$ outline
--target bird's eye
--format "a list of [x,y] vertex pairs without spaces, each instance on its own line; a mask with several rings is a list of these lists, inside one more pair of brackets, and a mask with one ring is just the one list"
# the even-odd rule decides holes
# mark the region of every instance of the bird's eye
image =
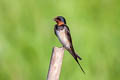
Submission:
[[55,18],[60,21],[62,20],[59,18]]

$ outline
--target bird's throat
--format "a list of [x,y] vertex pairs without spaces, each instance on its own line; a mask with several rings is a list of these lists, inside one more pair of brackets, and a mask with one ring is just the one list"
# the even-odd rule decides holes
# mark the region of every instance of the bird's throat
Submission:
[[58,21],[57,24],[59,26],[63,25],[65,23],[61,21]]

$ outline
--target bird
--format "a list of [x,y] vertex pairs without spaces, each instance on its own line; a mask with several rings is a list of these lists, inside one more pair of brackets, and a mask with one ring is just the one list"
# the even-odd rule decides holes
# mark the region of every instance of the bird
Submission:
[[67,25],[65,18],[62,16],[58,16],[54,18],[54,21],[58,24],[55,24],[54,31],[55,34],[58,38],[63,47],[71,54],[76,61],[80,67],[83,73],[85,73],[85,72],[79,62],[78,59],[81,60],[83,59],[75,52],[72,42],[72,40],[69,28]]

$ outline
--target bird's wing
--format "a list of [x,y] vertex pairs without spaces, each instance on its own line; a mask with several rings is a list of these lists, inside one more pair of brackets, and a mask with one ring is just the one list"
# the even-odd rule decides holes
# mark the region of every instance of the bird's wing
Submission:
[[[72,41],[69,28],[66,26],[65,25],[66,30],[65,28],[66,31],[65,31],[67,35],[67,37],[70,42],[70,50],[67,51],[70,51],[71,54],[74,58],[80,67],[84,74],[85,72],[79,62],[77,58],[79,58],[81,61],[81,57],[76,54],[73,47],[72,42]],[[72,50],[72,54],[71,52]]]
[[66,26],[64,26],[66,31],[65,31],[67,35],[67,38],[70,42],[70,47],[73,48],[71,36],[70,31],[68,27],[69,26],[64,25]]

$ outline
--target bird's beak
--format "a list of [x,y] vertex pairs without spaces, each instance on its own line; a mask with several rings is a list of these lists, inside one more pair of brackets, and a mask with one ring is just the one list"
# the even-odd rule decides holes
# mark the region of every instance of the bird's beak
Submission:
[[54,18],[54,21],[56,21],[56,18]]

